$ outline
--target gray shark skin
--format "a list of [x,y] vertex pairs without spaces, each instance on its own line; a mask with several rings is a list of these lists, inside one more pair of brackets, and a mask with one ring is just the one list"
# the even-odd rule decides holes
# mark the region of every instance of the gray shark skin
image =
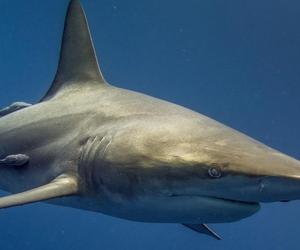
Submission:
[[0,119],[0,188],[14,194],[0,198],[0,207],[5,208],[40,201],[98,212],[113,216],[136,221],[168,223],[182,223],[196,231],[220,238],[205,225],[199,226],[204,223],[223,223],[237,221],[252,215],[260,209],[259,202],[273,202],[300,199],[300,162],[210,118],[180,106],[142,94],[112,86],[105,81],[100,71],[87,23],[79,1],[73,0],[69,6],[62,43],[59,66],[53,83],[49,90],[39,103],[32,105],[24,105],[20,108],[5,108]]

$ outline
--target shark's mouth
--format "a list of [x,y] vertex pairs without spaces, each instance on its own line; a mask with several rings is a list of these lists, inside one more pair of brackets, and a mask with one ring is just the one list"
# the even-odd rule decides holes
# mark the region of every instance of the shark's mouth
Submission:
[[172,194],[171,197],[194,197],[201,198],[205,199],[214,200],[226,203],[231,203],[235,205],[248,206],[255,206],[255,207],[259,206],[259,202],[255,202],[239,200],[232,199],[220,197],[214,196],[197,195],[193,194]]
[[[237,221],[250,216],[258,212],[260,208],[260,204],[257,202],[253,202],[237,200],[233,199],[214,196],[189,194],[172,194],[174,195],[169,195],[168,204],[176,206],[181,207],[182,211],[187,212],[187,218],[191,218],[195,219],[195,223],[224,223]],[[194,213],[195,217],[188,217],[190,213]]]
[[252,202],[246,201],[236,200],[224,198],[214,197],[207,197],[210,198],[220,200],[222,200],[226,202],[233,203],[237,203],[243,205],[251,206],[255,206],[259,205],[259,202]]

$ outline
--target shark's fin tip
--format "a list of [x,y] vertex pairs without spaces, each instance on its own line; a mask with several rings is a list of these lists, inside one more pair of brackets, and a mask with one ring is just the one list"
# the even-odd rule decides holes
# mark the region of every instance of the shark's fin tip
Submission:
[[199,233],[208,235],[218,240],[222,240],[221,236],[220,236],[212,229],[206,224],[181,224],[183,225],[194,231]]

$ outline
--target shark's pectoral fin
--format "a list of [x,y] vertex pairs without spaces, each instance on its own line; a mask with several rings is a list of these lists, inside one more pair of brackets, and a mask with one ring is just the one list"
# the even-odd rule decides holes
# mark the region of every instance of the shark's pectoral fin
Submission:
[[21,109],[31,106],[32,104],[27,103],[23,102],[15,102],[11,104],[11,105],[0,110],[0,117],[2,117],[9,114]]
[[74,195],[78,193],[78,181],[75,176],[67,175],[61,175],[48,184],[35,188],[31,190],[16,194],[6,196],[0,199],[0,208],[5,208],[22,205],[30,203],[42,201],[46,200],[65,196]]
[[206,234],[218,240],[219,240],[223,239],[215,232],[205,224],[181,224],[189,228],[194,231],[199,233]]

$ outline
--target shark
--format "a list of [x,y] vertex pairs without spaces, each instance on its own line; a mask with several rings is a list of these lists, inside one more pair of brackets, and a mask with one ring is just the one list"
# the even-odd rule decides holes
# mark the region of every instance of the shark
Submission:
[[101,73],[87,21],[80,0],[71,0],[69,5],[66,17],[58,67],[53,83],[46,94],[36,103],[16,102],[0,110],[0,189],[10,194],[0,197],[0,209],[42,201],[52,204],[96,212],[111,216],[134,221],[154,223],[179,223],[197,232],[220,239],[219,235],[207,225],[211,223],[227,223],[241,220],[254,214],[259,211],[261,203],[287,201],[300,199],[300,165],[299,161],[206,116],[178,105],[140,93],[116,87],[108,83]]

